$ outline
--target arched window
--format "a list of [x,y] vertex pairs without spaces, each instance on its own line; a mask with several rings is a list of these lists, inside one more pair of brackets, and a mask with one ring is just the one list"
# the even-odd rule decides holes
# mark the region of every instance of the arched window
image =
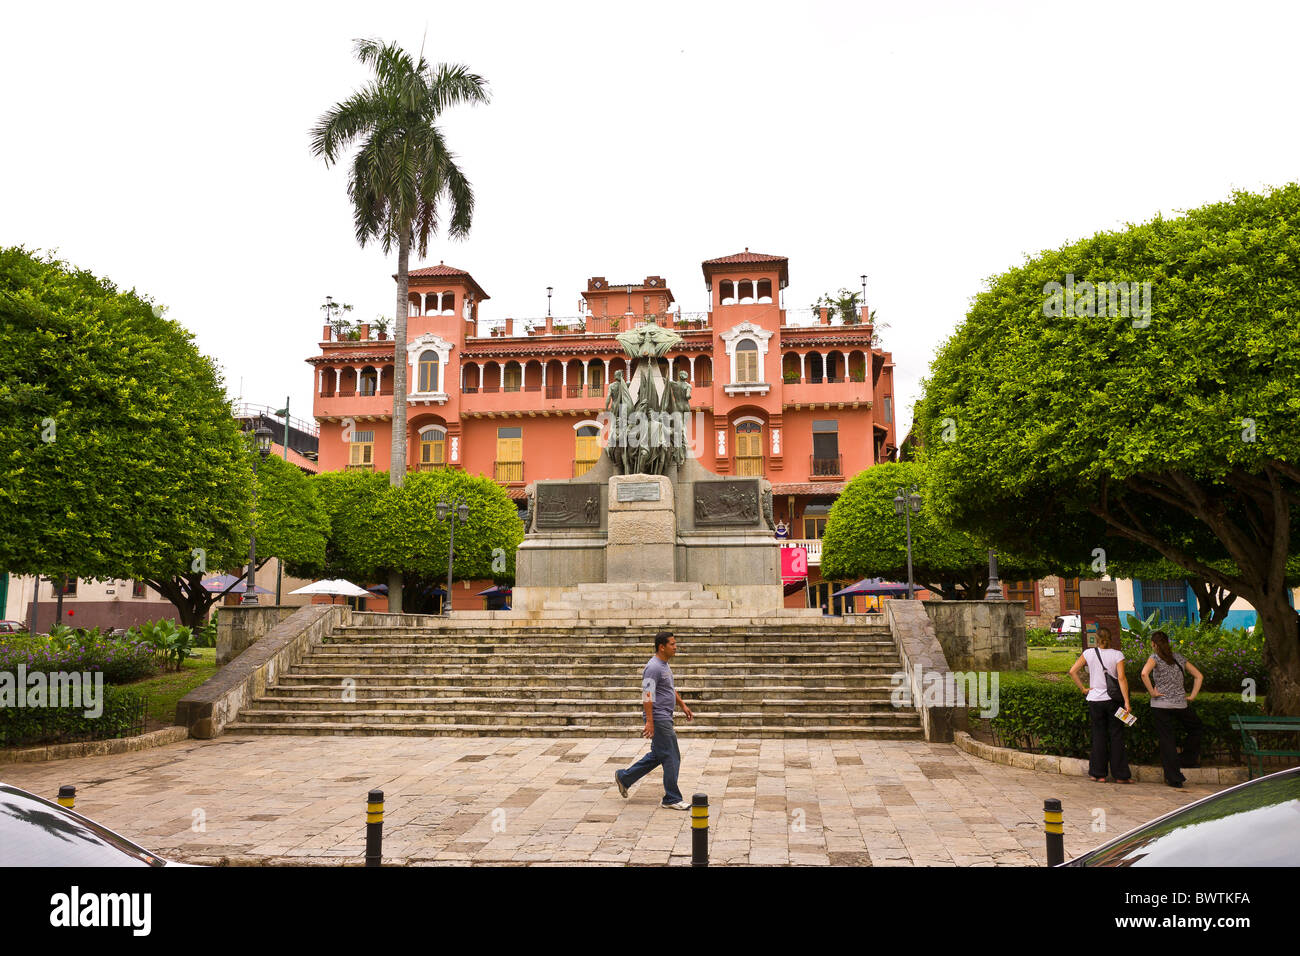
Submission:
[[729,305],[735,303],[735,286],[731,280],[724,280],[720,283],[719,290],[720,305]]
[[427,350],[420,354],[419,365],[419,385],[418,392],[423,393],[431,393],[439,391],[440,368],[438,352]]
[[759,361],[758,345],[751,339],[744,339],[737,343],[736,352],[737,383],[755,383],[761,381]]
[[751,420],[737,422],[735,427],[736,437],[735,444],[736,474],[743,477],[763,475],[763,459],[762,426],[759,422]]
[[430,470],[444,466],[446,462],[446,433],[443,428],[436,426],[430,426],[423,429],[420,433],[420,470]]
[[762,279],[757,281],[757,290],[756,301],[761,304],[770,304],[772,301],[772,284],[770,279]]
[[372,367],[366,367],[361,371],[359,381],[358,394],[362,396],[375,396],[378,386],[378,376],[376,370]]
[[515,392],[520,391],[522,383],[522,370],[519,363],[512,361],[506,365],[504,372],[503,385],[503,390],[509,392]]
[[441,294],[440,309],[441,314],[446,315],[455,315],[455,293],[451,292],[445,292]]

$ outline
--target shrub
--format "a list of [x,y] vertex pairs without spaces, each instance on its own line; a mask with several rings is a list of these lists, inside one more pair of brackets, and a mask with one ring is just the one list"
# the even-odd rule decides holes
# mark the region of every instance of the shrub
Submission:
[[[1068,646],[1069,642],[1059,641],[1056,635],[1051,634],[1046,628],[1026,628],[1026,642],[1028,647],[1057,647]],[[1075,635],[1075,644],[1078,644],[1077,635]]]
[[[991,721],[991,727],[999,744],[1032,752],[1087,759],[1091,746],[1091,733],[1087,701],[1072,683],[1053,682],[1002,674],[999,687],[999,712]],[[1262,701],[1243,702],[1239,694],[1212,694],[1200,694],[1192,704],[1203,725],[1202,752],[1205,757],[1240,761],[1241,734],[1230,725],[1231,714],[1262,714]],[[1146,694],[1130,694],[1130,700],[1137,723],[1125,733],[1126,754],[1132,763],[1159,764],[1158,740],[1150,711],[1150,701]],[[979,713],[972,710],[972,720]]]
[[156,622],[146,622],[131,629],[128,636],[134,632],[138,640],[152,648],[161,666],[179,669],[185,659],[189,657],[194,646],[193,632],[189,627],[178,626],[172,621],[164,619]]
[[[1201,690],[1240,694],[1243,689],[1243,679],[1255,680],[1255,693],[1262,696],[1268,693],[1269,675],[1264,663],[1264,638],[1262,630],[1250,635],[1243,629],[1230,629],[1180,624],[1165,624],[1162,629],[1169,635],[1171,647],[1201,671],[1206,679]],[[1123,647],[1126,658],[1126,670],[1132,687],[1141,688],[1140,671],[1154,651],[1150,641],[1131,632],[1126,637]]]
[[85,707],[0,708],[0,746],[18,746],[115,738],[143,733],[147,699],[142,693],[106,685],[103,689],[102,713],[97,717],[85,717]]
[[24,665],[27,673],[76,672],[102,672],[106,684],[128,683],[154,674],[156,670],[153,649],[129,638],[112,638],[99,634],[97,630],[79,635],[60,633],[54,636],[33,635],[15,638],[0,646],[0,672],[8,671],[17,674],[18,665]]
[[216,647],[218,624],[215,616],[201,627],[194,629],[194,646],[207,648]]

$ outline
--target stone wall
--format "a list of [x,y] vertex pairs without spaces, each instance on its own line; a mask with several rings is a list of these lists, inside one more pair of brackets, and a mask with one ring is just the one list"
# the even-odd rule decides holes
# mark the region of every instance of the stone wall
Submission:
[[216,662],[219,667],[231,661],[268,632],[295,612],[298,608],[287,606],[265,605],[223,605],[218,607],[218,630],[216,648]]
[[932,742],[952,742],[955,729],[965,726],[965,711],[957,708],[945,697],[942,703],[934,703],[933,695],[926,692],[932,689],[933,679],[927,679],[927,675],[945,676],[951,671],[932,621],[920,600],[893,599],[885,602],[885,614],[901,659],[906,678],[905,688],[895,687],[891,693],[896,703],[899,696],[904,697],[906,705],[915,707],[921,718],[925,739]]
[[1025,608],[1022,601],[931,601],[920,602],[934,626],[934,630],[948,664],[955,671],[989,671],[1024,670],[1027,666],[1027,652],[1025,628]]
[[188,728],[191,737],[208,739],[219,735],[243,707],[265,692],[267,686],[275,683],[279,674],[300,661],[312,645],[318,644],[335,628],[347,622],[352,611],[344,605],[310,605],[293,611],[289,617],[274,626],[252,645],[205,683],[182,698],[177,704],[176,723]]

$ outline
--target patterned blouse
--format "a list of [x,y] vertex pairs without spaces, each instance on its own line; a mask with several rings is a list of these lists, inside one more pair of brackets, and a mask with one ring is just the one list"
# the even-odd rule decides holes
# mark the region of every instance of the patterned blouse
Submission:
[[1173,655],[1178,665],[1167,664],[1157,654],[1150,657],[1156,663],[1150,675],[1153,687],[1162,695],[1151,699],[1151,707],[1167,709],[1183,709],[1188,706],[1185,694],[1185,672],[1186,658],[1174,651]]

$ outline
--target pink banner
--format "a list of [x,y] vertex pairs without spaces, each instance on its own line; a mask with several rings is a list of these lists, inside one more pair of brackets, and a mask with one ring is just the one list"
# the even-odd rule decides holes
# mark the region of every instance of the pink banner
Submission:
[[808,570],[807,548],[802,546],[781,547],[781,572],[783,584],[807,578]]

